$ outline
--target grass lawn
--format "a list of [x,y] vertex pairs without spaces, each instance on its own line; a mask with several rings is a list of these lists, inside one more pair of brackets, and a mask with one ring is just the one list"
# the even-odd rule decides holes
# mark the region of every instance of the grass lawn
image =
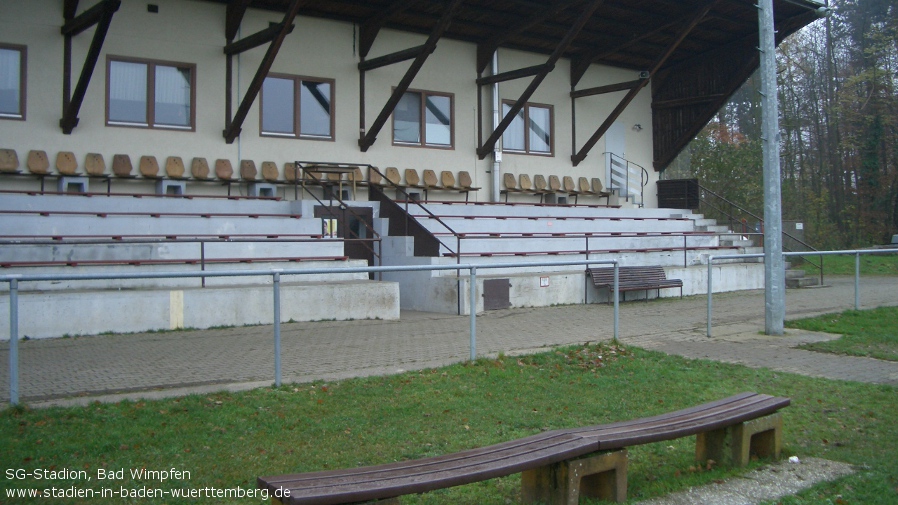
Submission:
[[[522,358],[506,357],[393,376],[268,388],[242,393],[225,393],[166,400],[95,404],[79,408],[9,409],[0,412],[0,466],[6,470],[0,503],[33,503],[39,500],[6,499],[7,489],[90,488],[135,489],[232,488],[255,489],[255,476],[338,468],[436,455],[519,438],[543,430],[603,423],[667,412],[749,390],[792,398],[793,404],[785,410],[784,456],[816,456],[854,463],[861,469],[856,475],[806,491],[794,503],[898,503],[898,425],[895,421],[897,392],[893,387],[840,382],[676,357],[613,345],[595,345],[570,348]],[[629,497],[635,501],[723,478],[735,470],[700,467],[693,462],[694,438],[632,448],[629,476]],[[505,505],[520,502],[519,475],[410,497],[408,503]],[[259,503],[260,499],[206,500],[104,500],[58,499],[52,503]],[[34,473],[35,469],[81,471],[92,480],[14,478],[16,469]],[[168,480],[132,478],[131,470],[172,470],[191,472]],[[124,478],[98,481],[98,469],[124,471]]]
[[836,314],[828,314],[813,318],[786,322],[787,327],[837,334],[843,335],[838,340],[804,345],[802,348],[816,351],[857,356],[864,356],[893,361],[898,361],[898,307],[881,307],[876,309],[860,311],[851,310]]
[[[891,253],[882,255],[866,254],[860,255],[860,272],[862,276],[866,275],[889,276],[898,275],[898,254]],[[855,275],[855,255],[828,255],[823,258],[824,271],[825,275]],[[815,264],[819,264],[820,256],[809,255],[808,260]],[[804,268],[812,275],[818,270],[806,264]],[[794,257],[789,261],[795,261]]]

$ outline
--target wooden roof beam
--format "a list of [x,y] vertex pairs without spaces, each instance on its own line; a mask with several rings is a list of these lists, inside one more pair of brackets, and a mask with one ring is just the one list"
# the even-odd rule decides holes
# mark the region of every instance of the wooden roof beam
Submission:
[[493,149],[501,136],[542,82],[574,40],[604,0],[592,0],[586,7],[575,23],[571,26],[565,36],[559,43],[542,68],[505,116],[490,136],[477,150],[479,159],[484,159]]
[[[281,23],[271,25],[267,28],[255,33],[235,42],[229,42],[224,48],[224,54],[229,55],[238,54],[270,42],[274,40],[280,34],[283,29]],[[291,33],[296,26],[291,24],[287,30],[287,34]]]
[[710,10],[719,0],[710,0],[701,8],[694,12],[689,22],[685,24],[669,47],[656,61],[649,71],[648,78],[641,80],[640,84],[630,90],[604,122],[577,153],[573,154],[571,158],[574,166],[579,164],[620,115],[644,87],[649,83],[651,78],[663,65],[693,29],[703,20]]
[[394,0],[388,8],[384,9],[377,15],[360,24],[359,29],[359,53],[362,58],[367,57],[380,30],[392,16],[408,9],[415,2],[411,1]]
[[424,45],[414,49],[418,51],[417,55],[404,76],[396,87],[388,100],[368,131],[360,131],[359,145],[362,152],[366,152],[375,141],[380,131],[417,74],[423,66],[429,55],[435,51],[437,43],[449,26],[457,8],[463,0],[452,0],[446,7],[442,15]]
[[585,56],[573,59],[571,66],[571,86],[574,87],[583,77],[591,64],[607,56],[626,49],[635,45],[646,39],[654,36],[661,32],[682,24],[688,20],[688,15],[675,20],[657,27],[657,28],[641,34],[613,48]]
[[225,34],[227,42],[233,41],[237,34],[243,18],[251,0],[232,0],[227,4],[226,11]]
[[511,28],[506,31],[495,34],[486,41],[477,45],[477,69],[478,75],[483,73],[491,60],[493,54],[498,48],[502,44],[512,37],[528,30],[533,27],[543,23],[548,19],[560,12],[574,2],[573,0],[566,0],[557,3],[551,6],[540,5],[530,17],[525,21],[510,24]]
[[[65,36],[64,57],[63,98],[63,113],[59,123],[64,134],[71,134],[79,121],[78,115],[100,54],[113,16],[121,4],[121,0],[103,0],[77,17],[67,18],[60,32]],[[95,25],[96,29],[86,56],[78,82],[73,93],[70,96],[71,84],[71,61],[72,37]],[[77,0],[64,4],[64,15],[72,15],[77,9]]]
[[282,21],[278,26],[279,30],[271,42],[268,49],[257,70],[241,103],[233,117],[228,123],[222,134],[228,144],[232,143],[240,133],[242,124],[255,100],[284,40],[292,29],[292,24],[300,8],[307,0],[293,0]]

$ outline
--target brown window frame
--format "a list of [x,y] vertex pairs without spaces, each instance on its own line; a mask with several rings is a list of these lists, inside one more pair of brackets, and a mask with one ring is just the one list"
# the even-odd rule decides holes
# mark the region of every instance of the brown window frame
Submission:
[[[336,115],[336,87],[334,79],[278,73],[269,73],[266,77],[290,80],[294,81],[294,110],[293,133],[266,132],[263,130],[264,96],[264,85],[260,88],[259,121],[259,137],[327,141],[336,141],[335,119]],[[301,134],[301,127],[302,114],[301,105],[301,87],[303,81],[329,84],[331,89],[330,98],[330,132],[328,136]]]
[[[107,55],[106,64],[105,126],[114,127],[149,129],[170,131],[196,132],[196,115],[197,65],[192,63],[130,57],[115,55]],[[147,65],[147,69],[146,124],[110,120],[109,114],[110,106],[110,86],[111,66],[113,62],[134,63]],[[184,126],[160,124],[155,123],[155,66],[164,66],[190,70],[190,115],[189,126]]]
[[[522,109],[524,116],[524,149],[507,149],[503,141],[503,152],[510,154],[550,157],[554,157],[555,153],[554,145],[555,139],[555,135],[554,106],[550,104],[534,103],[527,102]],[[529,124],[530,110],[531,107],[546,109],[549,111],[549,151],[533,151],[530,147]],[[512,100],[502,100],[502,105],[512,105],[516,102]]]
[[[392,116],[392,145],[403,147],[424,148],[450,150],[454,150],[455,146],[455,97],[454,93],[432,91],[417,89],[407,89],[405,94],[412,93],[416,93],[420,95],[421,99],[420,107],[421,113],[419,120],[419,133],[421,141],[419,142],[397,141],[395,137],[395,110]],[[427,143],[426,134],[426,96],[435,96],[444,97],[449,99],[450,114],[449,122],[450,136],[450,144],[443,144]]]
[[7,120],[22,121],[26,120],[27,88],[27,46],[23,45],[0,43],[0,49],[4,49],[16,51],[20,52],[19,106],[19,110],[18,114],[0,113],[0,119]]

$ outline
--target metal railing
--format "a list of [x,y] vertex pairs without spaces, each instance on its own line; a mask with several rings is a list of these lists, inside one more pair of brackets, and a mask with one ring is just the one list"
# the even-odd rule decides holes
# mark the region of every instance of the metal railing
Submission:
[[[764,219],[738,204],[699,184],[699,195],[700,203],[722,215],[727,219],[729,229],[741,235],[760,237],[759,245],[763,247],[764,229]],[[798,253],[791,256],[797,256],[804,261],[808,262],[811,266],[819,270],[820,281],[822,285],[824,273],[823,256],[820,256],[819,264],[809,260],[814,254],[803,255]],[[816,248],[783,230],[782,235],[811,252],[817,252]],[[750,217],[758,223],[758,229],[754,230],[749,229],[746,216]],[[714,203],[705,195],[711,195],[718,201],[719,205]],[[790,251],[784,242],[784,249],[790,252],[801,252],[799,251]]]
[[[321,173],[322,167],[337,167],[349,169],[374,168],[370,165],[364,164],[303,161],[295,161],[293,166],[294,174],[294,191],[296,191],[296,184],[300,185],[303,192],[308,194],[317,201],[321,207],[333,207],[333,200],[337,201],[340,209],[347,210],[372,234],[370,239],[361,237],[350,228],[349,231],[354,237],[347,238],[360,242],[376,259],[376,264],[383,264],[380,251],[382,247],[381,237],[367,221],[342,200],[342,195],[335,195],[332,188],[327,196],[329,201],[327,205],[306,187],[306,174]],[[310,181],[320,184],[333,182],[320,179],[312,174]],[[337,185],[342,186],[342,174],[339,174],[341,179]],[[378,246],[378,252],[372,246],[375,242]],[[324,222],[321,227],[324,228]]]
[[[625,201],[629,202],[631,193],[635,201],[636,194],[632,192],[632,188],[638,188],[639,201],[635,203],[640,207],[644,207],[644,189],[648,183],[648,172],[644,167],[610,152],[606,152],[607,157],[606,162],[609,169],[609,176],[607,184],[609,190],[618,189],[618,196],[624,196]],[[634,183],[637,173],[640,179],[638,186]]]
[[477,269],[546,267],[566,266],[613,265],[614,272],[613,299],[613,338],[617,342],[619,334],[619,266],[617,260],[586,260],[543,262],[519,262],[497,263],[483,265],[467,264],[394,266],[300,269],[292,270],[284,269],[227,271],[215,272],[153,272],[126,274],[116,273],[101,274],[35,275],[0,275],[0,281],[9,283],[10,338],[9,347],[9,369],[10,405],[19,404],[19,354],[18,350],[19,334],[19,305],[18,301],[19,283],[31,281],[59,281],[184,278],[195,277],[251,277],[270,276],[272,280],[273,298],[274,378],[275,386],[281,386],[281,347],[280,284],[282,276],[295,276],[323,274],[404,272],[450,270],[465,270],[469,271],[470,360],[476,360]]
[[[855,310],[860,310],[860,256],[863,254],[885,254],[898,253],[898,248],[895,249],[878,249],[856,250],[830,251],[817,251],[813,254],[821,256],[821,265],[823,256],[832,255],[855,255]],[[743,254],[739,255],[731,255],[709,256],[708,261],[707,284],[707,336],[711,338],[712,334],[713,265],[715,260],[763,258],[765,254]],[[792,252],[784,252],[783,257],[798,256],[808,253]]]

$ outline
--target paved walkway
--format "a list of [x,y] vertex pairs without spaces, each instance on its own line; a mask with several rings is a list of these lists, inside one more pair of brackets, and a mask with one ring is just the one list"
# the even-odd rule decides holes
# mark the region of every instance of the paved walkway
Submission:
[[[273,383],[273,332],[270,326],[24,341],[20,345],[20,400],[29,403],[68,404],[136,396],[163,396],[223,389],[244,389]],[[704,358],[833,379],[898,385],[898,363],[865,358],[842,357],[796,349],[799,344],[833,336],[788,330],[785,337],[764,336],[764,294],[760,291],[718,294],[714,298],[713,338],[706,337],[706,297],[625,303],[620,306],[620,340],[625,343],[687,357]],[[404,311],[399,321],[337,321],[282,324],[282,367],[284,382],[302,382],[389,373],[438,366],[467,359],[469,352],[469,317]],[[580,305],[555,307],[511,309],[484,313],[477,318],[478,355],[529,351],[553,346],[611,339],[613,315],[610,305]],[[828,287],[786,291],[787,317],[791,319],[854,308],[854,278],[827,278]],[[864,277],[861,288],[862,309],[898,304],[898,278]],[[8,342],[0,346],[0,400],[8,401]]]

